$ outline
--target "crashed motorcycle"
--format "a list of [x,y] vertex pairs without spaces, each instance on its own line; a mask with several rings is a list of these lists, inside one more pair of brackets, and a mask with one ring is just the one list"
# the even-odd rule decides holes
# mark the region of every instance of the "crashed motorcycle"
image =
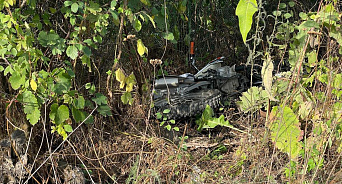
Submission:
[[[248,89],[249,83],[248,76],[239,73],[247,68],[244,66],[224,66],[224,57],[220,57],[213,60],[195,74],[186,73],[178,76],[165,76],[155,80],[154,85],[153,100],[154,98],[154,107],[157,112],[162,112],[166,109],[170,110],[166,117],[173,119],[178,119],[193,116],[197,114],[202,113],[206,106],[207,105],[214,109],[216,108],[230,97]],[[193,51],[191,51],[190,59],[193,66],[197,69],[193,55]]]

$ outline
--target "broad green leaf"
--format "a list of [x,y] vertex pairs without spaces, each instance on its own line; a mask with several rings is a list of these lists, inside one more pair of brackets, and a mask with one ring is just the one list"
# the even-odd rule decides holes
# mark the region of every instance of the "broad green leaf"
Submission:
[[91,68],[91,64],[90,59],[87,55],[83,55],[81,58],[82,64],[87,66],[88,67],[88,71],[91,72],[92,71]]
[[30,84],[32,90],[36,91],[37,89],[37,82],[36,84],[35,80],[31,79]]
[[30,91],[25,91],[22,95],[22,99],[24,107],[24,112],[26,115],[27,121],[28,119],[31,125],[35,125],[38,121],[40,118],[40,112],[38,102],[36,96]]
[[106,105],[107,103],[107,97],[100,93],[96,93],[95,96],[97,97],[93,98],[92,97],[92,101],[94,101],[97,105],[101,106],[99,105]]
[[141,39],[140,39],[138,40],[137,41],[137,49],[140,56],[142,56],[146,53],[147,55],[148,51],[147,48],[146,48]]
[[272,123],[270,124],[271,138],[277,148],[286,153],[293,159],[297,158],[302,147],[300,141],[302,139],[303,133],[300,128],[300,124],[299,121],[294,113],[291,108],[288,107],[274,106],[271,113],[274,118]]
[[71,76],[63,70],[63,71],[58,74],[56,80],[56,84],[54,85],[52,90],[58,94],[61,94],[66,93],[70,90],[71,86]]
[[56,115],[58,107],[58,105],[59,104],[55,103],[51,105],[50,110],[49,118],[53,121],[55,120]]
[[164,33],[163,36],[164,39],[168,40],[172,41],[170,40],[174,40],[174,36],[172,32],[167,33],[169,34]]
[[58,107],[55,118],[55,123],[58,125],[62,123],[69,118],[69,108],[67,106],[63,105],[62,105]]
[[210,120],[208,120],[208,122],[202,127],[205,128],[214,128],[219,125],[220,126],[228,127],[232,127],[232,124],[231,126],[228,120],[226,122],[224,119],[224,115],[222,115],[218,118],[214,118]]
[[116,80],[120,82],[120,87],[121,89],[124,88],[126,81],[126,77],[121,69],[119,67],[119,69],[115,71]]
[[76,109],[84,109],[85,105],[85,100],[83,96],[79,96],[78,98],[74,100],[74,105]]
[[106,116],[111,116],[112,115],[111,110],[108,106],[109,105],[102,105],[98,107],[97,110],[101,115]]
[[64,125],[63,126],[65,131],[69,133],[73,131],[72,126],[68,124]]
[[77,109],[76,109],[73,105],[71,109],[73,117],[76,122],[82,122],[86,117],[86,113],[82,111]]
[[71,7],[71,11],[75,13],[77,13],[78,9],[78,4],[76,2],[72,4]]
[[273,75],[272,73],[274,68],[273,63],[271,60],[271,56],[267,53],[266,54],[266,59],[264,60],[261,72],[263,84],[270,100],[273,101],[279,101],[273,97],[272,90]]
[[19,89],[23,84],[24,86],[25,80],[25,76],[21,73],[17,71],[14,71],[9,79],[9,81],[13,89],[15,90]]
[[133,23],[133,25],[134,29],[138,32],[141,30],[142,26],[142,25],[139,19],[137,18],[136,18]]
[[245,92],[243,92],[241,98],[240,96],[240,101],[237,102],[238,105],[241,110],[246,113],[248,112],[252,112],[253,113],[265,106],[267,102],[267,92],[260,87],[256,87],[254,86],[250,88]]
[[128,104],[128,102],[131,106],[132,105],[133,99],[130,92],[125,92],[121,97],[121,102],[122,100],[123,104]]
[[4,71],[4,67],[0,65],[0,72]]
[[77,58],[78,54],[78,49],[75,47],[77,46],[71,45],[69,46],[68,47],[66,51],[67,56],[74,60],[75,59]]
[[238,17],[239,21],[239,24],[240,32],[242,36],[244,42],[246,43],[246,41],[247,35],[251,28],[253,20],[252,21],[254,13],[258,10],[258,6],[256,0],[240,0],[238,4],[235,12]]

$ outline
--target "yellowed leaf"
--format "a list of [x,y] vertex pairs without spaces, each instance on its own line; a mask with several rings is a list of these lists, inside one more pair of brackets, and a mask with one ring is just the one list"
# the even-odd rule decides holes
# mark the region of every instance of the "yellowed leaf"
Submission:
[[35,80],[31,79],[30,84],[30,85],[32,89],[32,90],[36,91],[37,89],[37,82],[36,84]]
[[121,89],[124,88],[126,81],[126,77],[121,69],[119,67],[119,69],[115,71],[116,80],[120,82],[120,87]]
[[263,62],[262,71],[261,70],[263,84],[270,100],[275,101],[279,101],[273,97],[272,90],[273,75],[272,73],[274,68],[273,63],[271,60],[271,58],[266,52],[266,60]]
[[146,53],[147,55],[148,51],[148,50],[144,45],[141,39],[140,39],[138,40],[137,41],[137,49],[140,56],[142,56]]

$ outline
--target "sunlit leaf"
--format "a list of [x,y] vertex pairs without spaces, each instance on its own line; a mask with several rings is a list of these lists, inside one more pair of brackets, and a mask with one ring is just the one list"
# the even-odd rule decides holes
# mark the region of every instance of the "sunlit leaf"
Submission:
[[242,36],[244,42],[246,42],[247,35],[251,28],[253,20],[252,19],[254,14],[258,9],[257,3],[256,0],[240,0],[238,4],[235,12],[239,19],[239,24],[240,32]]
[[146,48],[141,39],[140,39],[138,40],[137,41],[137,49],[140,56],[142,56],[146,53],[147,55],[148,51],[147,48]]
[[67,124],[65,125],[63,125],[65,131],[69,133],[73,131],[72,126]]
[[35,80],[31,79],[30,84],[32,90],[36,91],[37,89],[37,82],[36,84]]
[[62,105],[58,107],[56,114],[55,121],[57,125],[61,124],[62,123],[69,118],[69,108],[67,106],[63,105]]
[[120,82],[120,87],[121,89],[124,88],[126,81],[126,77],[122,70],[119,68],[119,69],[115,71],[115,74],[116,80]]
[[71,7],[71,11],[75,13],[77,13],[78,9],[78,4],[76,2],[72,4]]
[[69,47],[68,45],[66,52],[67,56],[74,60],[75,59],[77,58],[78,54],[78,49],[75,47],[77,46],[71,45]]
[[276,106],[275,108],[274,106],[271,113],[273,117],[273,121],[270,125],[271,135],[271,139],[275,142],[275,146],[282,151],[286,153],[293,159],[297,157],[302,147],[300,141],[303,135],[303,133],[300,128],[300,124],[298,119],[297,118],[296,114],[294,114],[291,108],[287,107]]

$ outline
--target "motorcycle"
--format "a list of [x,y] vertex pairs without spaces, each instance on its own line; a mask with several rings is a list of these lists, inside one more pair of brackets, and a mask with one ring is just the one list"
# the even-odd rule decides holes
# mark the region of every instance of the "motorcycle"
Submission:
[[[153,100],[154,98],[154,107],[157,112],[162,112],[167,109],[169,109],[169,113],[167,113],[167,117],[171,119],[177,119],[194,116],[195,115],[203,112],[207,105],[214,109],[217,107],[230,97],[247,90],[250,82],[246,75],[241,74],[240,72],[246,70],[246,66],[224,66],[224,57],[218,57],[210,62],[195,74],[187,73],[176,76],[169,75],[155,80],[154,85]],[[190,60],[192,60],[192,65],[197,69],[193,55],[193,51],[191,51]]]

